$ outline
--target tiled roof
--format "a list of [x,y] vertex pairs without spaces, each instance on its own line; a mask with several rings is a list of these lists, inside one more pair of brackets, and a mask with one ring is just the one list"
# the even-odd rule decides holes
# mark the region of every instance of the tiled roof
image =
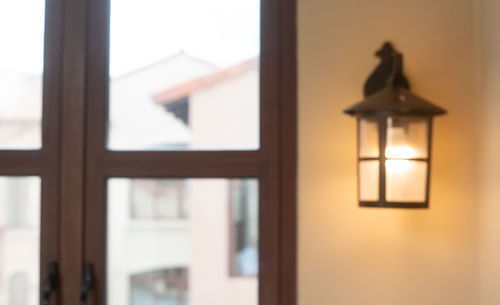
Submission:
[[259,62],[259,58],[254,58],[214,73],[190,81],[155,94],[154,99],[157,104],[167,104],[190,95],[191,93],[206,87],[220,82],[234,77],[258,67]]

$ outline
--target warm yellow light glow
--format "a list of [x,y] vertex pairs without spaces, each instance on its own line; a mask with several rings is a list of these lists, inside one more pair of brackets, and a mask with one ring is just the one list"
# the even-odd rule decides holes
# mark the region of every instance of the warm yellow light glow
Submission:
[[416,156],[416,152],[412,147],[408,146],[390,146],[386,148],[385,153],[386,158],[391,159],[408,159],[413,158]]
[[408,172],[410,168],[411,164],[410,161],[404,160],[386,160],[385,163],[388,174],[393,173],[399,173],[397,174]]
[[[385,153],[386,158],[391,159],[410,159],[416,157],[416,151],[412,147],[408,146],[390,146],[386,148]],[[407,160],[385,160],[386,171],[399,174],[404,173],[409,171],[411,167],[411,162]]]
[[[387,145],[385,152],[385,177],[386,185],[385,200],[392,202],[421,202],[425,201],[426,191],[426,185],[427,163],[423,161],[410,160],[419,157],[417,150],[408,145]],[[360,175],[359,187],[360,189],[360,199],[367,201],[375,201],[379,200],[379,161],[373,160],[360,161],[359,167]]]

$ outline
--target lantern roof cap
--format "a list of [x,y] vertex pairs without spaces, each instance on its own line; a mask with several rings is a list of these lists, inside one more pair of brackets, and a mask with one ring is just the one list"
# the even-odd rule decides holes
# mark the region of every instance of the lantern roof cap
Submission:
[[405,88],[390,85],[370,95],[362,101],[344,110],[344,112],[350,115],[375,115],[381,113],[387,113],[395,115],[412,116],[410,115],[425,116],[433,116],[446,114],[446,110],[412,93]]

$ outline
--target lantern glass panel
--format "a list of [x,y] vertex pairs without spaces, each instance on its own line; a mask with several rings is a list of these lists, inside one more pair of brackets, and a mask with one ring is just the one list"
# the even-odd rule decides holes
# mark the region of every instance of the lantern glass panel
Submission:
[[386,174],[386,200],[389,202],[426,202],[426,197],[428,161],[394,160],[385,160]]
[[393,117],[395,116],[387,118],[387,145],[385,151],[386,158],[392,159],[428,158],[429,118],[402,117]]
[[359,197],[360,201],[379,201],[379,161],[368,160],[370,161],[359,161]]
[[379,157],[379,135],[378,122],[376,118],[361,118],[359,121],[359,156],[362,158]]

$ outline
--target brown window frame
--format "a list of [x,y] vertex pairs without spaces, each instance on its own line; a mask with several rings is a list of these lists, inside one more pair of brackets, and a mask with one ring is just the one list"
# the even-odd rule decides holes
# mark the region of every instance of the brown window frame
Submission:
[[[259,179],[260,206],[259,204],[259,305],[295,305],[296,286],[296,227],[295,187],[296,171],[296,80],[295,5],[294,0],[261,0],[260,104],[260,149],[251,151],[106,151],[106,131],[108,87],[108,61],[109,31],[103,30],[109,27],[109,2],[101,0],[88,0],[88,19],[86,89],[86,135],[85,185],[86,189],[85,203],[84,260],[94,264],[98,278],[102,279],[102,288],[105,282],[105,206],[105,182],[108,177],[220,178],[237,178],[254,177]],[[96,290],[97,300],[105,298],[103,288]]]
[[[64,17],[63,6],[63,0],[46,0],[45,11],[44,53],[43,57],[44,65],[42,80],[43,85],[42,98],[42,147],[37,150],[18,150],[14,149],[0,150],[0,176],[15,177],[36,176],[41,179],[40,198],[41,209],[40,214],[40,251],[39,255],[40,271],[39,279],[41,284],[46,273],[48,262],[61,262],[62,241],[64,237],[61,233],[61,220],[60,215],[62,208],[60,202],[60,196],[63,191],[60,181],[63,174],[60,167],[61,153],[60,137],[61,133],[61,107],[63,80],[63,21]],[[11,31],[17,31],[14,27]]]
[[85,220],[83,257],[85,262],[93,263],[97,274],[101,281],[94,294],[94,300],[103,300],[105,281],[105,182],[108,177],[228,178],[255,177],[259,179],[260,202],[259,247],[259,305],[296,305],[296,200],[295,196],[296,162],[296,81],[295,6],[294,0],[261,0],[261,29],[260,126],[260,149],[255,151],[110,151],[105,149],[107,111],[108,75],[108,34],[109,10],[108,1],[88,0],[86,79],[86,116],[85,171],[86,175],[84,213]]
[[60,286],[50,303],[61,305],[77,304],[79,300],[83,263],[93,263],[96,274],[96,285],[89,298],[88,305],[105,304],[106,234],[105,184],[108,177],[223,178],[258,178],[260,195],[259,254],[259,305],[295,305],[297,301],[296,292],[296,201],[297,113],[296,0],[261,0],[261,102],[260,149],[255,151],[223,151],[117,152],[104,149],[107,112],[108,72],[108,52],[109,0],[46,0],[46,13],[43,87],[42,149],[32,151],[0,150],[0,175],[9,176],[35,175],[42,178],[41,216],[40,290],[42,290],[47,264],[51,261],[59,262]]

